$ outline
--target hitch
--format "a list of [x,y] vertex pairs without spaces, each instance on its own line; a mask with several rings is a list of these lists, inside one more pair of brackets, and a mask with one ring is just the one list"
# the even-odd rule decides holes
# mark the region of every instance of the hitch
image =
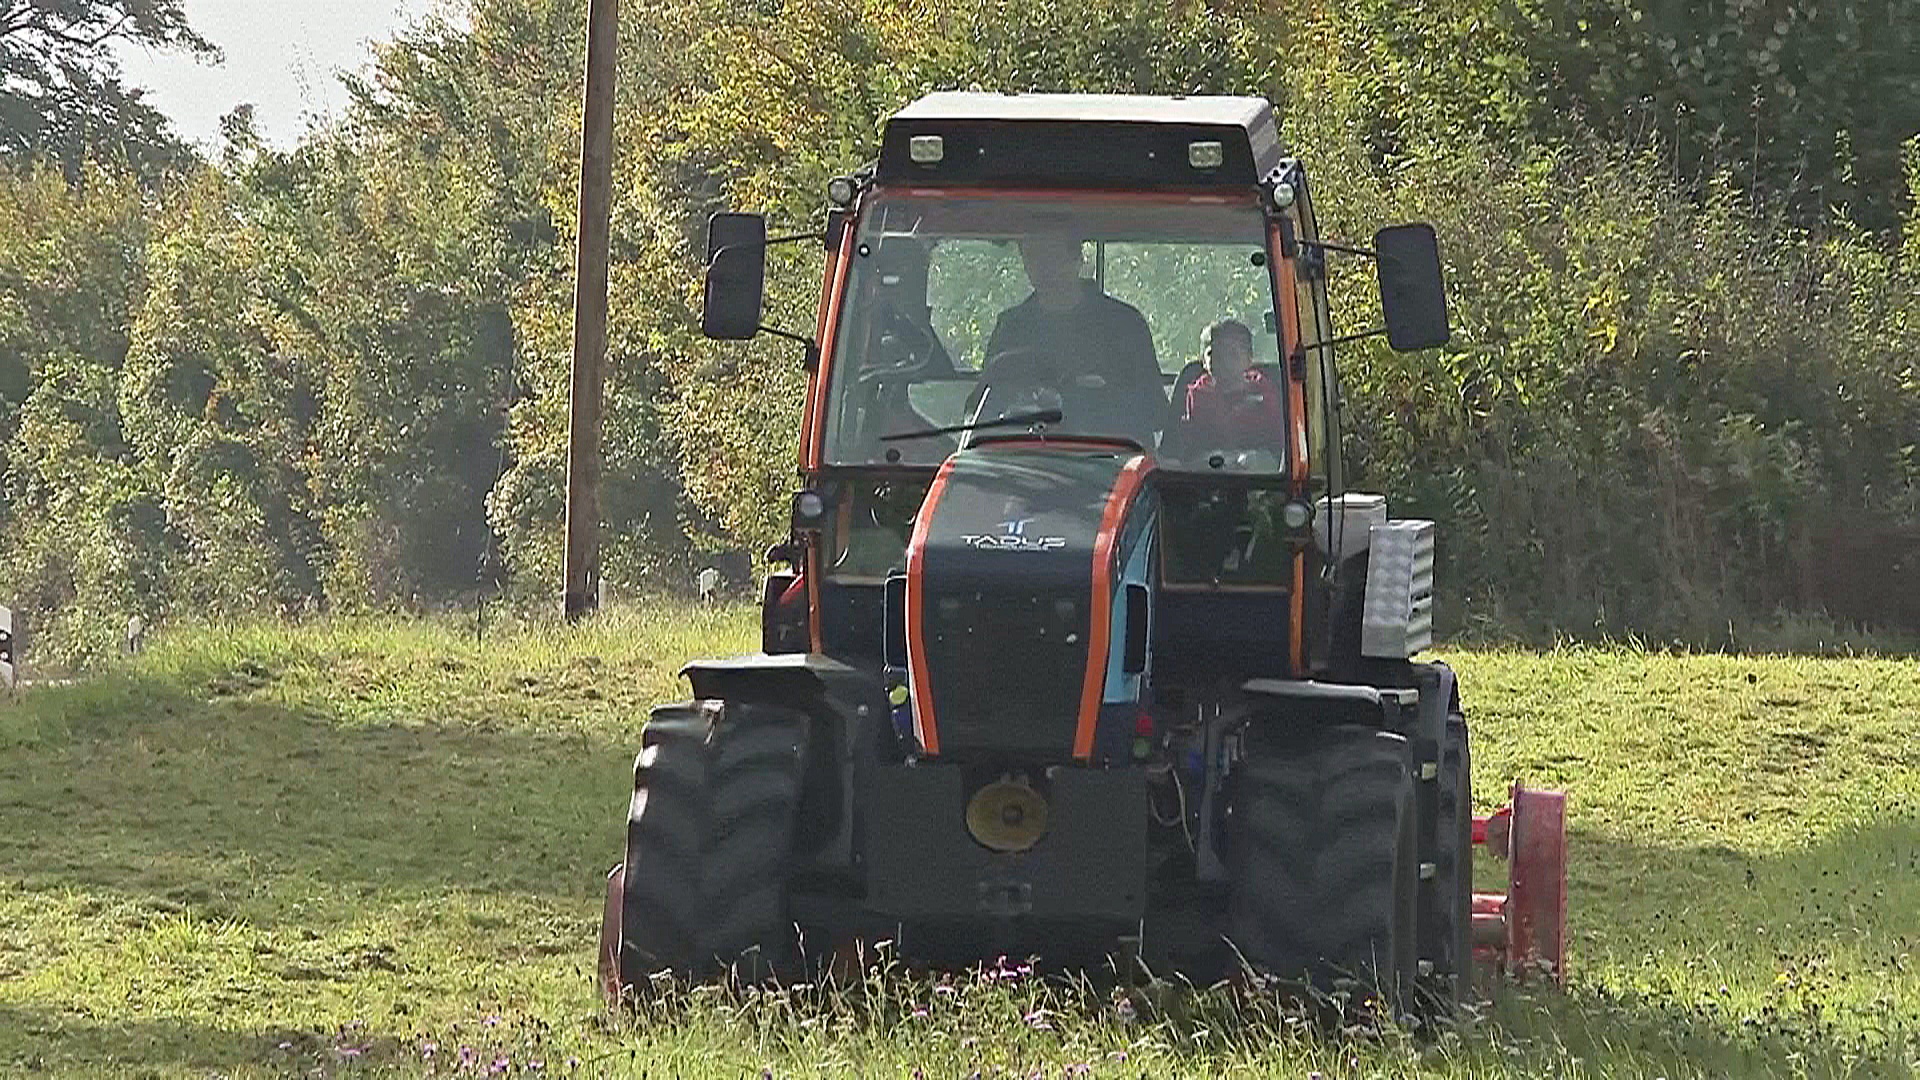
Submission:
[[1472,942],[1476,955],[1517,979],[1542,974],[1556,985],[1564,985],[1567,894],[1565,824],[1565,795],[1561,792],[1530,789],[1516,783],[1510,790],[1510,803],[1490,815],[1474,817],[1472,841],[1508,864],[1508,886],[1505,893],[1474,892],[1472,900]]

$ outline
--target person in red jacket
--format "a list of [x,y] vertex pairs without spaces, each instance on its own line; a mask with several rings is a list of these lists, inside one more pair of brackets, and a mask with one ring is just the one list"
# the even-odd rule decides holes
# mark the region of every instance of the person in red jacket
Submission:
[[1202,335],[1204,373],[1191,384],[1187,392],[1179,439],[1182,457],[1218,451],[1264,450],[1279,454],[1284,444],[1284,422],[1279,388],[1264,373],[1252,366],[1253,334],[1245,324],[1230,318],[1211,324]]

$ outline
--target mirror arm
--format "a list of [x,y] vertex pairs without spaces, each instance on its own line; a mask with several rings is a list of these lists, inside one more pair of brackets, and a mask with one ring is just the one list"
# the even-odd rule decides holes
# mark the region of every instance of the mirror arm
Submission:
[[758,242],[738,243],[725,245],[715,250],[709,258],[707,264],[710,268],[722,254],[738,249],[762,248],[770,246],[801,241],[824,241],[826,237],[825,232],[812,232],[791,234],[773,237]]
[[1327,242],[1302,240],[1298,243],[1303,247],[1332,251],[1378,259],[1378,253],[1374,250]]
[[801,344],[804,350],[804,364],[809,372],[817,370],[820,359],[819,344],[809,337],[762,324],[758,329],[765,333]]
[[1363,332],[1337,336],[1332,338],[1301,346],[1302,350],[1318,349],[1384,335],[1388,332],[1384,327]]

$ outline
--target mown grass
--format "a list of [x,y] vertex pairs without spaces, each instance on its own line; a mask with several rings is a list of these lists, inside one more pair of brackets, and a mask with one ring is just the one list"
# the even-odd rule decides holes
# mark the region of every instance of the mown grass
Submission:
[[633,1076],[888,1075],[1301,1076],[1910,1076],[1920,1069],[1920,672],[1912,659],[1700,656],[1593,649],[1454,653],[1469,700],[1480,802],[1496,803],[1509,777],[1572,791],[1573,980],[1564,995],[1500,987],[1459,1034],[1426,1046],[1382,1033],[1316,1034],[1277,1004],[1242,992],[1165,991],[1123,1002],[1107,992],[976,972],[943,986],[896,973],[850,986],[760,994],[705,990],[614,1022],[599,1009],[590,980],[603,872],[617,857],[635,739],[648,704],[675,697],[681,660],[750,646],[752,612],[664,605],[614,613],[578,630],[518,626],[475,640],[469,625],[368,620],[202,630],[161,639],[139,659],[77,685],[36,689],[0,707],[0,1070],[30,1075],[233,1076],[530,1072]]

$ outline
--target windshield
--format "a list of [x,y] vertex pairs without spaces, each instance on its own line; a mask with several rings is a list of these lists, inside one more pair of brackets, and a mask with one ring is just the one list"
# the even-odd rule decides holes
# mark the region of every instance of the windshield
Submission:
[[[916,434],[931,429],[1059,410],[1046,432],[1126,438],[1158,454],[1164,467],[1205,471],[1278,472],[1285,446],[1273,288],[1262,216],[1251,202],[1189,198],[1151,202],[1061,198],[889,196],[869,204],[857,232],[832,360],[825,447],[827,463],[937,465],[973,434]],[[1026,431],[1025,423],[992,429],[996,436]]]

